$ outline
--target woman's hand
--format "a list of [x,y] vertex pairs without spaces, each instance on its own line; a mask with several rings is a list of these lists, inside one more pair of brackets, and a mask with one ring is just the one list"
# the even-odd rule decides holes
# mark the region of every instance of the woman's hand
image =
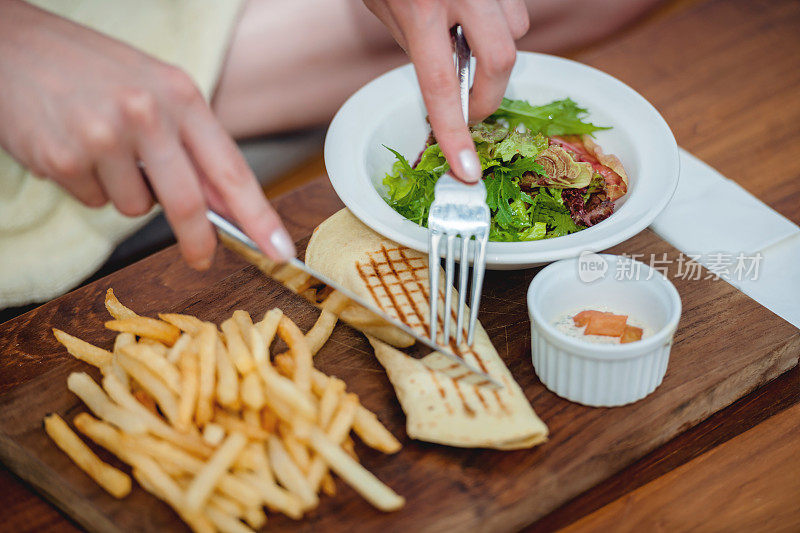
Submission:
[[271,258],[284,259],[295,254],[294,246],[275,211],[271,208],[238,148],[215,117],[188,75],[124,44],[21,2],[5,1],[0,10],[0,144],[35,174],[52,179],[89,207],[100,207],[110,200],[124,215],[135,216],[148,212],[154,199],[136,163],[143,162],[150,185],[177,237],[184,257],[196,269],[210,266],[216,243],[215,233],[204,215],[208,206],[235,220]]
[[461,25],[477,61],[477,69],[470,98],[470,121],[480,121],[496,110],[504,94],[516,57],[515,41],[527,32],[529,25],[528,10],[523,0],[364,0],[366,5],[389,29],[399,44],[406,50],[414,64],[432,129],[441,148],[457,177],[468,183],[477,182],[481,177],[480,164],[462,114],[449,29],[456,24]]

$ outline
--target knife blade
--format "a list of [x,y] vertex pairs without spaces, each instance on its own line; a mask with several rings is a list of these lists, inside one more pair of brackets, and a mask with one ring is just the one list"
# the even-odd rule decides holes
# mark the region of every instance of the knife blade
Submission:
[[[401,342],[404,353],[418,359],[432,369],[445,374],[463,383],[500,388],[504,387],[497,379],[482,371],[460,357],[449,348],[436,343],[333,280],[319,273],[300,260],[293,258],[284,263],[275,262],[262,253],[256,244],[235,225],[220,215],[209,210],[206,216],[217,229],[224,245],[257,267],[266,275],[317,307],[331,312],[353,327],[380,338],[385,337],[388,325],[400,331],[400,336],[395,331],[391,336],[392,340]],[[445,357],[433,357],[426,347]]]

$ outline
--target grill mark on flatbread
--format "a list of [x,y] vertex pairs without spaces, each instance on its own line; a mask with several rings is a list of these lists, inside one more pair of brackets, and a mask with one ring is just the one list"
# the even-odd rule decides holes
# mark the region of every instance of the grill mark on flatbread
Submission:
[[476,414],[474,410],[468,403],[465,398],[459,384],[459,380],[463,378],[464,375],[452,378],[452,380],[454,385],[457,393],[461,401],[466,415],[472,417],[474,417]]
[[[392,260],[386,247],[381,245],[381,253],[385,259],[385,263],[397,280],[395,284],[399,286],[406,298],[421,326],[424,330],[426,335],[430,335],[430,330],[429,325],[426,325],[422,319],[423,315],[412,295],[420,293],[425,301],[426,292],[420,282],[419,277],[415,272],[426,267],[414,267],[408,257],[400,247],[391,250],[397,252],[400,258],[399,262],[407,268],[399,271]],[[413,281],[415,281],[418,289],[411,292],[401,278],[402,272],[410,272]],[[371,254],[371,258],[373,265],[377,264]],[[376,275],[379,275],[378,267],[375,267]],[[408,325],[410,323],[404,322]]]
[[[426,282],[428,278],[421,277],[417,272],[428,269],[427,264],[415,266],[413,261],[422,261],[422,258],[409,257],[407,253],[409,249],[405,247],[388,248],[382,244],[380,250],[368,254],[369,263],[356,263],[359,275],[379,308],[388,314],[392,314],[377,289],[382,289],[399,319],[411,328],[421,327],[425,335],[430,335],[430,328],[423,318],[423,312],[413,295],[420,294],[427,310],[430,304],[430,296]],[[465,359],[465,354],[470,354],[483,372],[488,373],[488,368],[480,355],[471,348],[462,351],[453,338],[450,342],[451,351]],[[464,397],[457,377],[452,379],[465,411],[471,416],[475,415],[474,409],[468,405]],[[499,407],[505,414],[510,412],[500,396],[500,390],[492,390]],[[483,408],[488,409],[488,403],[479,386],[475,385],[474,390]],[[381,267],[386,267],[390,270],[386,273],[395,276],[395,281],[387,283],[380,271]],[[442,398],[446,397],[446,392],[435,376],[435,371],[429,369]],[[450,309],[454,324],[457,319],[456,309]],[[394,294],[391,289],[397,285],[401,294]],[[409,313],[403,310],[405,301],[411,309]],[[444,288],[440,293],[440,297],[444,300]],[[405,273],[409,274],[408,279],[402,279]],[[416,288],[409,289],[408,285],[416,285]],[[393,258],[391,254],[397,254],[397,258]],[[374,278],[378,283],[371,283]]]
[[[446,392],[444,388],[436,376],[436,372],[429,368],[425,367],[429,372],[434,383],[436,387],[439,392],[442,399],[446,401]],[[445,401],[444,405],[448,413],[448,414],[452,415],[453,413],[452,407]]]

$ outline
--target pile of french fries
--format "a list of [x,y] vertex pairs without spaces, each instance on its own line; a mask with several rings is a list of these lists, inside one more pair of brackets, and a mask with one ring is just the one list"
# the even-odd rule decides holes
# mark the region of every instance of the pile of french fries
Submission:
[[[325,311],[306,335],[279,308],[268,311],[261,321],[254,323],[247,312],[238,310],[219,327],[186,314],[159,314],[159,319],[141,316],[124,306],[109,288],[104,304],[113,318],[104,325],[118,333],[111,352],[54,328],[55,337],[73,356],[98,368],[103,376],[100,385],[86,372],[73,372],[66,383],[93,414],[79,413],[72,422],[79,432],[129,465],[139,485],[172,507],[194,531],[244,532],[262,527],[268,521],[264,508],[298,519],[318,504],[320,491],[332,496],[336,490],[331,470],[377,508],[388,512],[402,507],[405,500],[363,467],[355,454],[351,431],[369,446],[388,454],[398,451],[402,445],[352,393],[347,393],[344,382],[313,367],[313,355],[323,346],[336,324],[336,316]],[[51,414],[44,421],[46,433],[74,462],[115,498],[123,498],[133,490],[130,475],[101,460],[58,414]],[[269,349],[277,335],[289,348],[283,353],[271,354]]]

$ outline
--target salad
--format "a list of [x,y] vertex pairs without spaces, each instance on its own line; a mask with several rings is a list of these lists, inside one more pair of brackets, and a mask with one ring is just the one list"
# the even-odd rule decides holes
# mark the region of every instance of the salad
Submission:
[[[592,124],[584,120],[587,111],[568,98],[540,106],[534,106],[525,101],[504,98],[498,110],[482,122],[470,127],[483,172],[483,180],[487,190],[487,203],[491,211],[490,241],[530,241],[563,236],[585,229],[609,217],[614,212],[614,202],[627,193],[627,174],[618,158],[603,153],[593,140],[593,132],[609,128]],[[426,226],[436,180],[450,168],[431,132],[423,151],[412,166],[397,150],[387,147],[397,159],[391,171],[383,180],[388,204],[406,218],[422,226]]]

